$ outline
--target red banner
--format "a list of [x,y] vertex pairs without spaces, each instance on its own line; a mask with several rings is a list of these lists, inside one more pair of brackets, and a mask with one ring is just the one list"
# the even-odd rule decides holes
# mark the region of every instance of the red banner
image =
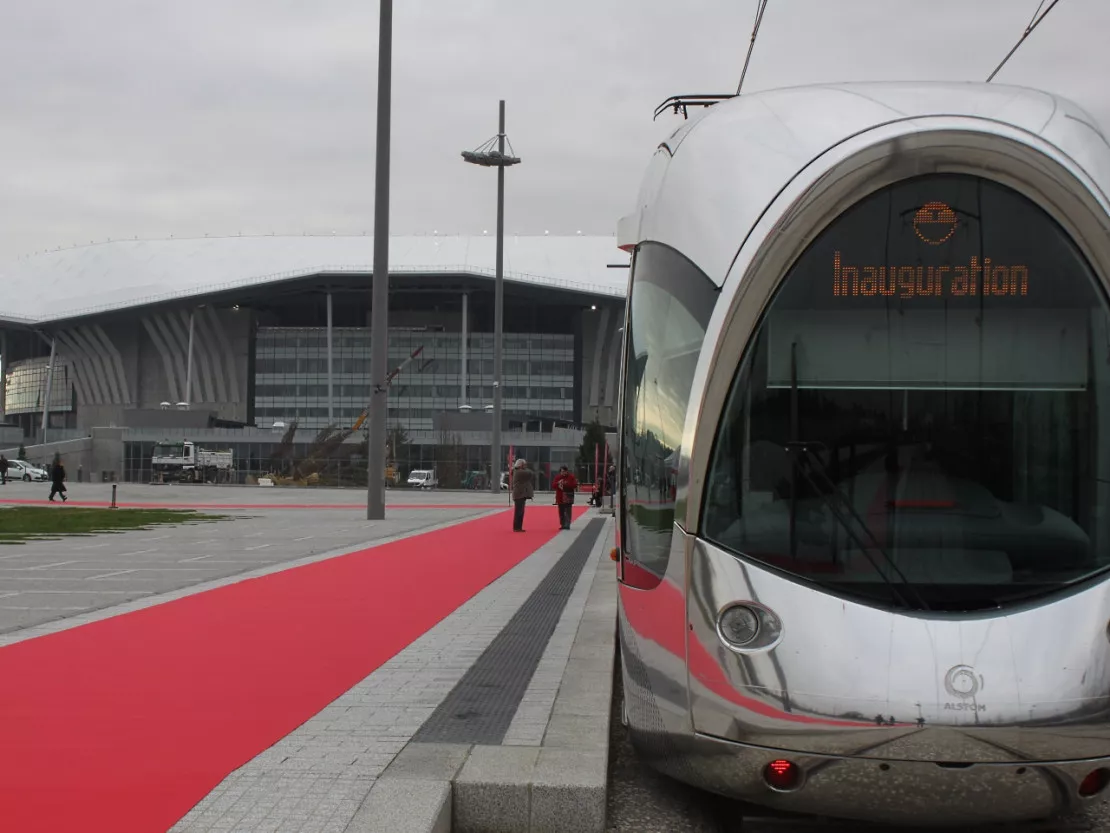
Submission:
[[607,495],[611,493],[611,491],[608,487],[609,452],[608,444],[606,441],[604,453],[604,462],[602,475],[603,489],[603,495]]

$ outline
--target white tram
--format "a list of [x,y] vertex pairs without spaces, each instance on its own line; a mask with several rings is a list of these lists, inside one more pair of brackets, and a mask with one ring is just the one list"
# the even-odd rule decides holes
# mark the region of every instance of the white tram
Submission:
[[1042,818],[1109,794],[1110,748],[1110,148],[1098,125],[1074,103],[1031,89],[970,83],[875,83],[791,88],[723,100],[682,124],[654,154],[633,214],[620,222],[619,246],[633,255],[623,368],[619,556],[621,645],[627,724],[638,749],[657,769],[696,786],[781,809],[889,823],[957,825]]

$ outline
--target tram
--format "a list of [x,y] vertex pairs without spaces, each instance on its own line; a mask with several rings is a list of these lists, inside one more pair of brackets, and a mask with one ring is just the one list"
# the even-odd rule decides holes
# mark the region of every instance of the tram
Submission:
[[684,122],[653,154],[633,213],[619,222],[618,246],[632,255],[622,374],[617,570],[625,722],[640,755],[662,772],[700,788],[785,811],[891,824],[956,826],[1044,819],[1108,795],[1110,762],[1110,148],[1099,126],[1076,104],[1036,90],[974,83],[823,84],[723,98]]

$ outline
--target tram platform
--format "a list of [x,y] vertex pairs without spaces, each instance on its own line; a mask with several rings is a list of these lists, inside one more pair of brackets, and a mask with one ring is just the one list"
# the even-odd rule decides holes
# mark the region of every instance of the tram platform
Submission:
[[[555,511],[540,495],[529,508],[523,535],[512,533],[505,498],[469,496],[455,507],[451,495],[405,496],[387,521],[367,524],[342,495],[266,495],[225,488],[154,497],[150,487],[122,495],[123,504],[185,503],[234,515],[220,523],[87,538],[60,549],[57,542],[32,541],[0,562],[0,597],[17,603],[0,624],[0,676],[15,683],[0,691],[0,727],[12,752],[0,766],[0,814],[25,832],[79,828],[92,831],[312,831],[316,833],[379,831],[603,831],[615,640],[616,585],[610,559],[613,518],[579,504],[570,531],[558,530]],[[101,499],[88,488],[73,488],[70,503],[94,506]]]
[[616,581],[608,554],[612,544],[612,520],[591,513],[576,521],[577,534],[533,591],[417,733],[379,777],[347,830],[351,833],[446,833],[602,832],[605,828],[609,734],[615,648]]

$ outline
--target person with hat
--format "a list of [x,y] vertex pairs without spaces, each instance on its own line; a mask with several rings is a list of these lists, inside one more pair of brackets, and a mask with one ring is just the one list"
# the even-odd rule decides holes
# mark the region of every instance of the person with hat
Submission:
[[570,529],[572,516],[572,509],[575,491],[578,485],[576,478],[569,470],[567,466],[562,465],[554,481],[555,496],[558,509],[560,525],[561,529]]
[[534,474],[524,458],[518,458],[514,464],[512,483],[512,499],[514,504],[513,531],[522,532],[526,501],[534,498]]

